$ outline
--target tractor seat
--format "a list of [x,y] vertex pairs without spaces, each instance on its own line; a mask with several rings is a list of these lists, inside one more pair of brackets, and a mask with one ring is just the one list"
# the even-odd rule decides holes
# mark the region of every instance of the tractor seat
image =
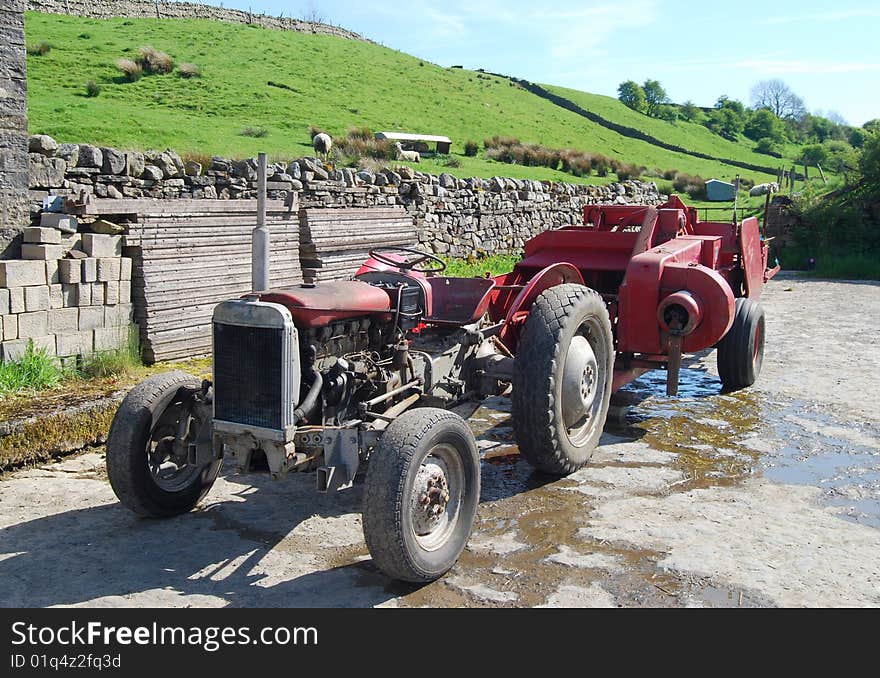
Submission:
[[496,284],[492,278],[466,278],[434,276],[426,279],[432,290],[431,316],[425,318],[426,322],[438,324],[463,325],[474,323],[485,314],[489,307],[491,293]]

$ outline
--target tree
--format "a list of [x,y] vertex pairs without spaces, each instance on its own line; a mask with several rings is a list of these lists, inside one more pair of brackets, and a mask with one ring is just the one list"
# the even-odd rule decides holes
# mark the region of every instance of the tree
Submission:
[[780,119],[798,119],[806,113],[806,109],[803,100],[797,95],[780,79],[773,79],[758,82],[752,89],[751,94],[753,106],[757,108],[768,108]]
[[738,115],[733,108],[726,107],[713,109],[709,115],[706,125],[709,129],[723,137],[733,141],[737,139],[738,135],[743,131],[745,123],[742,116]]
[[755,147],[755,152],[770,155],[776,157],[782,157],[781,149],[777,141],[769,137],[759,138]]
[[629,80],[620,84],[618,88],[618,99],[627,106],[632,109],[644,113],[647,109],[647,102],[645,92],[639,84],[631,80]]
[[880,119],[873,119],[864,123],[862,127],[865,130],[872,133],[880,133]]
[[870,133],[864,129],[858,128],[852,128],[849,132],[848,139],[849,143],[855,148],[862,148]]
[[750,117],[744,128],[744,135],[755,141],[766,138],[778,143],[783,140],[784,127],[782,123],[774,113],[768,109],[763,108],[754,112]]
[[873,134],[866,140],[860,156],[859,167],[865,181],[870,185],[874,187],[880,187],[880,134]]
[[825,146],[821,144],[813,144],[803,148],[800,159],[805,164],[813,166],[820,164],[825,163],[828,157],[828,153]]
[[643,85],[643,89],[647,105],[647,112],[649,116],[655,117],[662,106],[670,102],[668,95],[658,80],[647,79]]
[[675,124],[679,118],[679,114],[678,109],[674,106],[666,104],[659,106],[656,112],[656,117],[661,120]]
[[680,111],[681,117],[688,121],[693,122],[702,117],[702,112],[700,108],[695,105],[693,101],[687,100],[681,107]]

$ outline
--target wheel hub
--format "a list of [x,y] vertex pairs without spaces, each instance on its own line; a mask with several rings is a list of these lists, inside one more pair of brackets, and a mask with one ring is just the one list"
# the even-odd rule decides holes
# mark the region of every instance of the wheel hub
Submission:
[[443,470],[437,463],[427,463],[421,467],[416,479],[413,497],[414,501],[413,512],[415,533],[419,535],[429,534],[439,526],[443,518],[450,499],[450,494],[447,480]]
[[562,396],[562,409],[563,419],[567,427],[572,426],[591,411],[599,386],[600,375],[595,353],[586,337],[578,335],[571,340],[567,354],[563,373]]

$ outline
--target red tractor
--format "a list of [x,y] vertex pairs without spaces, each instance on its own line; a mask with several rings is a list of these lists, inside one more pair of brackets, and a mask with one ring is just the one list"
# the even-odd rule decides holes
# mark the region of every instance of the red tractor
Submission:
[[348,488],[366,465],[362,527],[373,561],[390,577],[415,582],[433,581],[455,564],[471,533],[480,494],[480,459],[470,426],[449,408],[495,394],[511,393],[513,426],[521,453],[535,468],[550,474],[568,474],[588,463],[602,433],[612,392],[650,369],[667,369],[667,392],[676,394],[681,355],[717,346],[719,375],[725,389],[751,386],[760,371],[764,344],[764,313],[758,301],[765,281],[776,272],[767,267],[768,250],[754,217],[739,224],[700,222],[695,211],[674,196],[663,206],[592,206],[584,209],[584,224],[544,232],[526,243],[524,256],[511,272],[495,277],[443,277],[444,261],[430,254],[401,247],[374,250],[353,279],[260,292],[219,304],[213,313],[213,382],[200,382],[181,372],[159,375],[137,386],[124,400],[114,420],[107,444],[108,474],[115,493],[126,506],[143,516],[166,517],[189,511],[205,496],[218,474],[224,456],[231,456],[242,471],[264,468],[277,478],[291,471],[314,471],[319,493]]

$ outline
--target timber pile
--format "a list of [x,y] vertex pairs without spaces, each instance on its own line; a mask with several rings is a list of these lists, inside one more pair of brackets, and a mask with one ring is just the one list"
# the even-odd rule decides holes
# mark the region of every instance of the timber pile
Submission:
[[[256,201],[189,201],[185,208],[180,201],[156,205],[138,212],[136,223],[129,224],[125,239],[126,253],[133,258],[132,300],[135,306],[135,319],[140,327],[145,360],[149,362],[182,358],[211,352],[211,319],[214,307],[219,302],[241,296],[251,291],[251,234],[256,222]],[[297,217],[278,203],[270,205],[267,218],[271,243],[270,272],[272,287],[290,286],[301,282]]]
[[418,244],[418,235],[411,216],[403,207],[393,208],[346,209],[303,209],[299,211],[300,227],[300,254],[303,278],[312,281],[330,281],[350,278],[367,258],[370,249],[391,245],[413,247]]

